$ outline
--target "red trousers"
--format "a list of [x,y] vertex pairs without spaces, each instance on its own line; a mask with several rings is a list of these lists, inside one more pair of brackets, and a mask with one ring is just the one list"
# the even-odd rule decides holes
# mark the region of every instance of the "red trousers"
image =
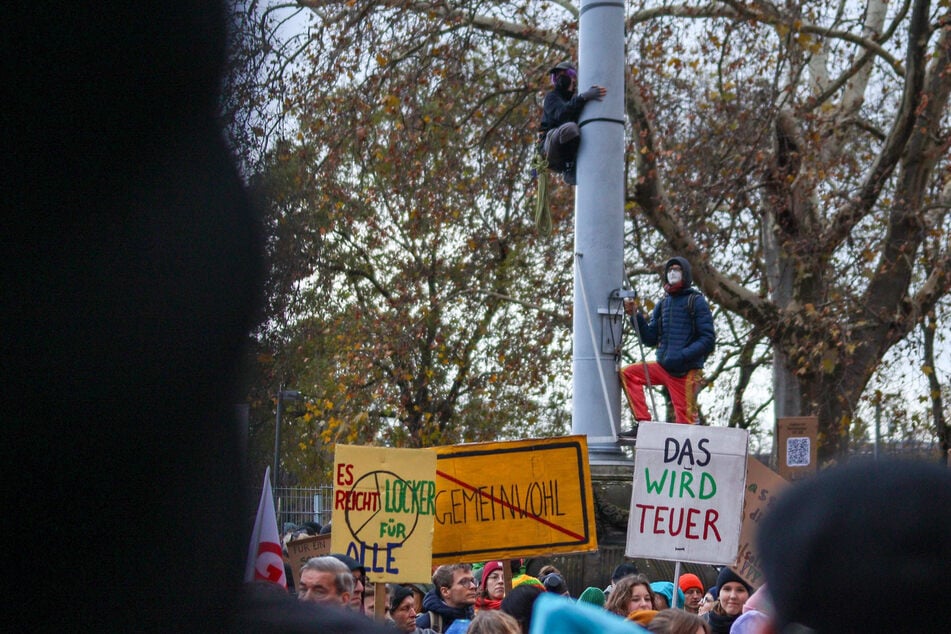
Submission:
[[683,377],[672,376],[656,362],[629,364],[620,370],[621,382],[629,404],[637,421],[647,421],[652,419],[645,399],[644,388],[647,384],[646,372],[649,372],[650,386],[665,386],[668,390],[674,407],[676,422],[692,424],[697,423],[697,412],[696,397],[703,371],[696,369],[691,370]]

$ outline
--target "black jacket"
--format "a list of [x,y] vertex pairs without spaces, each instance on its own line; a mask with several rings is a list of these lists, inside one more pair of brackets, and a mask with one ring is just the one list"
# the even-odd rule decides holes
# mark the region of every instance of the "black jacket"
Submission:
[[580,116],[586,101],[574,92],[554,87],[545,97],[539,135],[539,142],[542,143],[548,131],[568,122],[577,122]]

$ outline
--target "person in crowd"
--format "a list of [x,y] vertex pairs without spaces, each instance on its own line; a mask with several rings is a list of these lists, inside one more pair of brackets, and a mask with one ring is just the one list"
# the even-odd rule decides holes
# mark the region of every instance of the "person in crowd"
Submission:
[[678,609],[665,609],[658,612],[646,627],[649,632],[660,634],[711,634],[710,625],[697,615]]
[[514,588],[526,584],[542,586],[541,582],[538,578],[528,574],[525,569],[525,564],[524,559],[512,559],[510,562],[510,569],[513,577],[512,582],[512,587]]
[[324,634],[393,634],[393,629],[344,608],[339,604],[319,603],[298,600],[278,585],[267,581],[245,582],[241,598],[242,609],[236,614],[231,627],[221,628],[212,623],[208,627],[194,631],[223,631],[238,634],[310,634],[317,632]]
[[364,615],[363,606],[364,593],[366,592],[366,587],[365,583],[367,574],[367,569],[357,560],[347,555],[335,554],[330,557],[335,557],[345,564],[353,576],[353,593],[350,597],[350,609]]
[[635,564],[631,562],[622,562],[616,566],[612,572],[610,583],[605,587],[604,592],[606,596],[610,595],[615,583],[625,576],[639,574],[639,570]]
[[719,572],[716,584],[718,597],[711,610],[705,613],[702,617],[710,624],[712,634],[728,634],[733,623],[742,614],[742,609],[752,592],[752,587],[729,567],[723,567]]
[[588,603],[602,608],[605,606],[606,598],[604,591],[596,587],[588,587],[579,595],[578,600],[579,602]]
[[[820,634],[839,632],[861,632],[865,634],[904,632],[947,632],[951,621],[943,607],[945,592],[943,581],[951,568],[951,470],[940,465],[913,460],[886,459],[874,461],[858,460],[822,471],[785,489],[760,521],[756,542],[773,610],[773,631],[808,631]],[[869,602],[873,586],[890,599]]]
[[[364,591],[363,610],[363,614],[369,617],[375,617],[376,589],[375,584],[366,583]],[[382,619],[387,621],[391,620],[389,613],[389,608],[393,587],[389,584],[384,584],[385,591],[385,595],[383,604],[384,608],[384,612]]]
[[354,581],[354,588],[350,599],[349,608],[354,611],[364,615],[364,602],[366,571],[364,566],[357,560],[347,555],[341,554],[330,555],[345,564],[352,574]]
[[[673,607],[673,597],[675,588],[673,582],[663,581],[659,581],[650,583],[651,588],[654,593],[654,609],[658,611]],[[682,609],[684,605],[684,593],[678,588],[676,588],[677,596],[677,603],[676,607]]]
[[414,593],[412,588],[401,585],[397,585],[392,588],[388,605],[389,614],[396,629],[407,634],[432,634],[433,630],[419,628],[416,621],[417,616]]
[[474,605],[477,599],[477,587],[470,564],[461,564],[441,565],[434,572],[432,578],[434,588],[423,597],[423,606],[424,612],[417,617],[417,626],[423,629],[432,629],[438,633],[446,632],[452,622],[458,619],[472,619],[474,615]]
[[558,568],[551,564],[546,564],[539,569],[538,576],[539,580],[543,580],[547,575],[554,573],[564,576]]
[[349,607],[351,598],[354,593],[354,579],[349,568],[337,558],[332,556],[322,556],[309,559],[302,567],[300,578],[297,585],[298,591],[298,598],[302,601]]
[[521,634],[521,629],[518,622],[514,617],[500,610],[488,610],[477,613],[467,629],[467,634]]
[[510,615],[518,622],[522,634],[529,634],[533,607],[536,600],[540,595],[546,592],[540,584],[527,583],[512,589],[502,601],[501,610]]
[[565,182],[571,185],[576,185],[575,163],[581,136],[578,120],[586,103],[592,100],[602,100],[608,91],[602,86],[594,85],[580,94],[576,94],[577,74],[575,67],[570,62],[561,62],[549,70],[552,89],[546,94],[543,105],[543,111],[539,133],[539,149],[553,171],[562,173]]
[[500,561],[488,561],[483,568],[480,584],[479,594],[475,604],[476,613],[482,610],[498,610],[505,595],[504,563]]
[[[11,132],[2,171],[5,262],[0,263],[4,402],[3,475],[8,503],[1,533],[12,536],[24,526],[44,526],[44,556],[80,576],[67,592],[36,592],[49,573],[30,548],[9,549],[4,560],[19,577],[5,591],[4,623],[13,631],[313,632],[317,623],[322,634],[377,632],[383,628],[345,610],[299,601],[274,582],[242,583],[255,508],[249,505],[249,478],[258,483],[262,474],[247,472],[246,429],[234,407],[245,397],[248,344],[263,307],[264,247],[257,210],[252,207],[222,129],[222,89],[234,7],[219,0],[178,0],[157,11],[138,0],[115,0],[106,11],[62,3],[5,3],[2,20],[5,79],[4,120]],[[52,396],[69,406],[69,416],[51,416],[45,406]],[[148,514],[142,513],[143,483],[148,483]],[[48,522],[52,508],[63,521]]]
[[[704,296],[694,288],[690,264],[684,257],[674,256],[664,264],[662,280],[665,297],[654,306],[649,322],[641,311],[637,297],[624,302],[625,311],[630,315],[637,334],[644,345],[657,348],[656,362],[638,362],[623,367],[620,372],[622,385],[637,422],[651,420],[652,416],[645,399],[644,387],[648,385],[666,387],[673,405],[676,423],[697,423],[696,395],[702,379],[702,369],[707,357],[715,347],[715,334],[712,313]],[[634,429],[618,433],[621,438],[636,438],[636,424]]]
[[542,584],[547,592],[552,592],[564,596],[570,596],[570,593],[566,583],[562,575],[554,572],[547,575],[541,579]]
[[698,576],[692,573],[686,573],[681,575],[678,581],[678,585],[684,596],[684,600],[683,609],[693,614],[698,614],[700,604],[704,594],[703,584]]
[[648,579],[644,574],[624,576],[614,584],[614,588],[606,600],[605,609],[622,617],[626,617],[633,612],[641,610],[654,610],[654,595]]
[[712,586],[704,595],[701,600],[698,609],[698,615],[703,615],[710,611],[713,607],[716,601],[717,590],[716,586]]

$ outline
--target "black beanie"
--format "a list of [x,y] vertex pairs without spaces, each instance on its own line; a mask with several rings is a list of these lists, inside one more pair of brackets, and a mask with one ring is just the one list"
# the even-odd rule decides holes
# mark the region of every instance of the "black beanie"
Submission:
[[[951,567],[951,470],[937,465],[905,460],[861,461],[824,471],[785,490],[761,521],[756,542],[780,627],[794,622],[811,628],[820,634],[836,632],[947,632],[946,591],[942,583]],[[887,593],[890,600],[872,600],[875,593]]]
[[722,588],[725,583],[732,582],[737,582],[743,585],[747,589],[748,593],[752,594],[753,590],[749,583],[747,582],[738,575],[729,567],[725,567],[720,570],[715,584],[718,590]]

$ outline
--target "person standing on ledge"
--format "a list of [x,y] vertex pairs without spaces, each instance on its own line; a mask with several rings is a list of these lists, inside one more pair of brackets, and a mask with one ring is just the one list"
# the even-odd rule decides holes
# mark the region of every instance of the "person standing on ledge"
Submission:
[[[704,296],[692,286],[691,267],[685,258],[677,256],[669,259],[664,266],[663,277],[664,298],[656,304],[648,321],[641,311],[636,297],[625,301],[625,312],[629,315],[641,342],[648,347],[657,347],[656,362],[642,362],[624,366],[620,372],[621,383],[637,422],[652,419],[645,400],[644,385],[667,387],[674,408],[676,423],[694,424],[697,420],[696,394],[702,377],[702,369],[715,344],[715,334],[711,310]],[[633,430],[618,433],[619,438],[635,438],[636,424]]]
[[577,122],[586,103],[591,100],[602,100],[607,92],[606,88],[595,84],[584,92],[576,95],[577,71],[570,62],[561,62],[549,70],[552,88],[546,95],[543,106],[543,112],[539,135],[539,151],[547,161],[550,169],[563,174],[564,181],[571,185],[576,185],[576,158],[580,142],[580,128]]

